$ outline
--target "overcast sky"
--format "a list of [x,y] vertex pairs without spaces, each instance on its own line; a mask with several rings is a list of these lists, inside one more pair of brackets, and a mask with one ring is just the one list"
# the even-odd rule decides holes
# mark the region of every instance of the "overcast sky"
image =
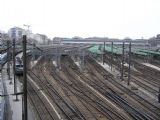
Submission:
[[43,33],[47,35],[52,38],[56,36],[63,37],[69,37],[78,36],[85,37],[96,36],[103,37],[120,38],[129,37],[134,39],[143,37],[144,38],[148,38],[154,36],[160,32],[160,0],[0,0],[0,30],[4,30],[6,31],[13,26],[17,26],[25,28],[22,24],[28,24],[32,27],[29,28],[35,33]]

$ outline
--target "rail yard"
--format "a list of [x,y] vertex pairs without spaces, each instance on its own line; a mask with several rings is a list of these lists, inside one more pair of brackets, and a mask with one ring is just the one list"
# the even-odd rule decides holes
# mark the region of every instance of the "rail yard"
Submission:
[[0,5],[0,120],[160,120],[160,14],[160,0],[1,0]]
[[[119,54],[110,53],[106,50],[103,51],[103,54],[92,53],[89,49],[93,47],[88,45],[75,45],[74,47],[71,45],[62,45],[58,47],[48,48],[45,50],[48,51],[48,55],[38,55],[34,53],[28,56],[27,63],[28,72],[27,73],[28,95],[28,99],[36,118],[36,119],[47,120],[57,119],[72,120],[115,120],[159,120],[160,114],[160,104],[158,101],[160,82],[159,78],[160,76],[160,71],[152,67],[150,61],[145,61],[150,59],[147,56],[141,57],[135,54],[130,55],[132,56],[130,63],[130,74],[129,76],[128,61],[128,54],[123,56]],[[159,64],[152,59],[152,62],[154,62],[154,67],[157,66],[158,69]],[[100,50],[103,45],[99,45],[98,50]],[[23,81],[22,77],[19,77],[20,81]],[[122,59],[123,61],[123,70],[122,67]],[[77,48],[79,52],[75,52]],[[65,54],[61,52],[65,50]],[[53,54],[50,53],[51,50]],[[130,80],[128,77],[130,76]]]
[[[122,42],[117,45],[103,43],[99,45],[89,44],[61,44],[50,46],[36,47],[27,52],[27,89],[28,103],[31,107],[31,111],[34,115],[34,119],[39,120],[115,120],[159,120],[160,116],[160,67],[159,56],[159,52],[154,52],[149,49],[140,49],[134,44],[131,49],[131,44],[125,44]],[[17,80],[23,84],[24,77],[18,74]],[[141,51],[145,51],[143,55]]]

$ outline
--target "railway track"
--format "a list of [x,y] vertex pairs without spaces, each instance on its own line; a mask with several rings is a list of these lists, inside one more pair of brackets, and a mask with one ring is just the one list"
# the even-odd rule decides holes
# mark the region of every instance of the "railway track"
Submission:
[[[72,85],[74,83],[70,82],[67,82],[56,73],[55,70],[50,70],[49,72],[48,70],[48,73],[51,72],[52,76],[57,82],[59,85],[59,87],[61,87],[66,94],[67,96],[69,93],[69,101],[71,101],[74,107],[75,105],[77,110],[78,108],[79,110],[77,111],[82,111],[81,114],[85,114],[84,115],[86,119],[92,119],[90,120],[94,119],[98,120],[100,116],[105,116],[105,114],[101,114],[101,112],[101,111],[97,109],[91,99],[92,98],[85,97],[82,90],[78,89],[79,88]],[[50,64],[51,69],[52,69],[55,67],[51,65]],[[100,111],[100,112],[97,112],[97,110]],[[73,97],[70,97],[71,96]],[[76,101],[73,101],[74,100]],[[78,104],[80,105],[77,105]]]
[[[140,112],[141,111],[137,112],[138,110],[137,111],[135,109],[133,109],[133,106],[132,107],[130,106],[130,108],[128,107],[128,110],[125,111],[129,111],[129,109],[132,109],[132,112],[134,110],[135,114],[139,113],[139,115],[141,114],[141,116],[139,116],[139,118],[142,117],[144,120],[146,118],[150,119],[150,118],[153,118],[151,116],[147,115],[144,113],[143,112]],[[104,87],[104,84],[103,87],[100,87],[101,90],[105,89],[105,91],[107,91],[107,88],[103,88]],[[132,115],[133,119],[135,116],[133,115],[133,113],[130,113],[130,115]],[[123,101],[124,104],[126,104],[127,103],[127,101]],[[98,86],[100,83],[95,84],[95,87],[96,85]],[[127,106],[122,107],[125,109],[125,108],[127,108]],[[73,63],[70,61],[70,63]],[[101,92],[104,93],[104,91]],[[75,69],[73,66],[72,67]],[[118,103],[119,105],[120,103]],[[80,73],[77,73],[80,74]],[[66,61],[66,60],[65,60]],[[92,69],[93,70],[93,69]],[[81,75],[82,76],[82,75]],[[120,98],[119,98],[120,99]],[[121,98],[122,99],[122,98]],[[129,106],[129,105],[128,105]],[[131,110],[130,110],[131,111]]]
[[[158,84],[160,83],[158,79],[160,77],[156,76],[152,75],[154,74],[148,73],[149,72],[153,70],[151,69],[146,66],[140,64],[134,60],[132,60],[132,65],[133,63],[134,67],[139,71],[131,70],[131,82],[135,84],[136,86],[140,87],[144,90],[147,91],[155,96],[157,96],[159,91],[158,89],[160,85]],[[115,68],[120,71],[121,69],[120,70],[120,65],[119,60],[113,59],[113,61],[112,66],[113,64]],[[124,66],[125,76],[128,76],[128,68]],[[107,54],[106,57],[107,59],[104,60],[108,63],[106,64],[110,64],[111,63],[107,61],[111,59],[110,58]],[[148,72],[146,72],[147,69]],[[126,80],[125,80],[126,82],[128,81]],[[157,72],[156,73],[157,75]]]
[[[134,86],[138,89],[140,88],[141,89],[144,91],[145,91],[150,94],[156,97],[158,94],[159,90],[158,89],[158,85],[159,87],[158,83],[151,79],[149,79],[147,78],[146,80],[146,75],[143,74],[138,71],[131,70],[131,75],[130,79],[131,77],[130,84],[132,84]],[[128,69],[127,67],[124,67],[124,71],[127,71],[127,72],[124,72],[124,76],[126,76],[126,78],[124,78],[124,80],[127,84],[128,78]]]
[[[31,105],[32,106],[32,110],[35,114],[33,115],[35,115],[35,119],[42,120],[47,120],[45,119],[52,120],[56,120],[57,118],[58,117],[54,116],[53,115],[49,109],[48,108],[49,105],[48,104],[41,93],[40,92],[41,90],[34,85],[30,79],[28,79],[27,83],[27,87],[28,101]],[[27,68],[30,68],[30,64],[29,64],[31,60],[31,56],[30,55],[27,59]],[[22,83],[23,83],[23,76],[17,76],[19,81]]]
[[[66,80],[61,80],[63,79],[59,77],[61,76],[57,76],[57,72],[56,74],[55,71],[56,70],[52,70],[53,76],[56,80],[57,78],[57,80],[61,86],[61,88],[67,88],[66,92],[67,91],[70,90],[70,95],[71,93],[78,98],[78,102],[79,100],[83,105],[83,107],[85,103],[85,110],[86,109],[90,110],[91,113],[92,111],[91,117],[92,115],[92,119],[100,119],[100,115],[102,117],[106,116],[110,118],[111,119],[115,119],[117,115],[114,112],[110,110],[109,111],[112,112],[112,114],[108,114],[108,109],[103,106],[102,103],[98,103],[98,100],[95,100],[99,98],[97,98],[95,99],[92,94],[93,93],[89,93],[90,95],[85,94],[90,91],[89,90],[85,90],[84,86],[81,86],[80,83],[75,83],[75,78],[72,78],[73,74],[72,76],[71,73],[67,73],[65,72],[69,70],[65,70],[63,64],[62,66],[62,71],[63,69],[65,73],[63,73],[69,77],[69,80],[73,80],[71,84],[71,81],[70,83],[65,81]],[[53,69],[55,67],[50,65],[49,66]],[[99,111],[99,113],[94,111],[95,110]],[[113,117],[113,112],[114,113],[114,117]],[[87,104],[88,107],[86,107]],[[123,116],[122,119],[124,119]],[[56,79],[55,76],[57,77]],[[72,87],[71,85],[72,83]],[[80,107],[79,109],[81,109]],[[79,88],[81,89],[78,89]],[[117,118],[118,120],[118,117]]]
[[154,88],[158,88],[158,82],[156,82],[153,80],[151,79],[153,78],[147,79],[144,77],[147,76],[143,74],[135,71],[132,71],[131,76],[133,76],[136,80],[136,78],[142,80],[140,81],[145,82],[154,87]]
[[40,87],[42,87],[44,91],[50,99],[54,104],[54,107],[55,105],[57,110],[60,114],[61,112],[62,118],[63,119],[73,120],[77,120],[79,119],[83,120],[83,118],[78,114],[77,113],[66,101],[62,98],[52,86],[47,80],[44,75],[42,71],[43,68],[39,68],[41,66],[36,65],[38,66],[38,69],[36,69],[36,73],[37,72],[41,74],[37,74],[33,73],[35,77],[39,80],[39,83],[38,84],[42,86]]
[[[144,60],[138,59],[138,61],[136,57],[133,57],[131,61],[132,65],[135,67],[137,67],[135,68],[141,72],[141,73],[147,75],[148,76],[152,75],[150,76],[155,76],[152,78],[156,79],[160,77],[160,72],[159,71],[149,67],[142,64],[140,64],[144,62]],[[112,64],[116,66],[116,67],[120,67],[121,61],[121,60],[120,56],[117,56],[113,55],[113,58],[116,58],[112,60]],[[105,57],[106,59],[105,60],[108,64],[110,60],[111,62],[111,56],[110,55],[106,55]],[[125,61],[128,62],[128,60],[126,57]]]
[[[114,76],[109,75],[111,76],[107,75],[108,73],[97,64],[96,65],[94,61],[93,65],[93,66],[95,69],[96,70],[95,73],[97,72],[101,74],[103,76],[114,85],[125,93],[132,97],[135,101],[138,100],[141,105],[140,105],[144,110],[148,111],[149,115],[150,113],[151,115],[150,117],[152,118],[151,116],[155,116],[155,119],[158,119],[159,115],[160,108],[157,107],[151,104],[147,101],[142,98],[143,97],[138,96],[130,90],[126,88],[117,81],[112,78]],[[154,108],[155,111],[151,112],[153,111],[149,109]],[[93,61],[89,61],[89,63],[92,63]],[[92,69],[93,71],[93,68],[89,68]]]
[[[59,113],[61,113],[62,116],[59,116],[63,118],[62,119],[73,120],[79,120],[77,119],[85,120],[72,108],[73,107],[69,105],[57,92],[53,87],[52,89],[52,87],[46,78],[43,73],[44,67],[43,69],[43,64],[41,64],[42,62],[40,61],[39,65],[35,66],[33,71],[31,70],[28,72],[31,77],[34,78],[34,83],[35,81],[37,85],[40,86],[40,90],[43,90],[47,96],[47,98],[54,102],[54,105],[58,108],[56,108]],[[42,112],[44,111],[38,111],[37,105],[33,104],[34,103],[36,99],[31,100],[32,104],[34,105],[35,111],[38,115],[38,116],[44,113]],[[50,108],[50,106],[46,106],[46,104],[43,104],[43,105],[48,111]],[[54,115],[53,113],[55,112],[51,111],[52,116],[53,115]],[[60,119],[62,118],[55,118],[57,119],[55,120]],[[46,113],[46,114],[50,114],[51,113]],[[43,98],[42,99],[43,101]]]
[[[57,119],[55,112],[50,107],[50,105],[47,105],[43,96],[39,95],[39,91],[43,91],[51,102],[53,106],[55,106],[56,111],[61,115],[62,119],[77,120],[97,120],[101,119],[122,120],[134,119],[141,120],[158,120],[160,116],[160,108],[153,105],[139,96],[122,85],[117,81],[113,79],[113,76],[92,61],[89,60],[87,67],[93,72],[88,73],[90,74],[85,75],[78,69],[68,57],[62,57],[62,64],[61,62],[62,70],[58,72],[56,68],[53,64],[51,60],[47,59],[42,59],[34,69],[29,71],[29,74],[37,85],[38,85],[40,89],[36,89],[30,82],[29,84],[29,98],[34,107],[36,112],[39,119],[44,119],[44,115],[42,114],[43,110],[39,110],[40,108],[44,110],[49,120]],[[84,85],[83,86],[82,81],[91,86],[101,93],[106,98],[113,102],[118,108],[123,109],[121,112],[117,111],[112,106],[108,104],[102,99],[92,91]],[[151,87],[150,92],[153,92],[153,89]],[[112,86],[106,86],[107,83]],[[38,105],[39,102],[42,105]],[[35,102],[37,99],[38,103]],[[140,82],[136,84],[140,84],[141,80]],[[133,101],[138,101],[138,103]],[[104,81],[107,80],[108,82]]]
[[47,103],[43,101],[43,99],[39,94],[37,89],[29,82],[27,83],[28,85],[28,97],[29,101],[33,107],[37,114],[36,113],[36,118],[39,120],[47,120],[45,119],[50,120],[56,120],[55,116],[53,116],[53,115],[49,110],[47,107],[46,103],[47,105]]
[[135,68],[140,71],[142,72],[140,73],[144,74],[141,76],[149,80],[152,80],[152,82],[156,83],[154,84],[155,86],[160,85],[160,80],[157,78],[160,78],[160,71],[154,69],[141,64],[135,61],[134,64]]
[[155,88],[155,86],[148,84],[148,80],[145,84],[144,82],[146,81],[142,78],[143,79],[138,78],[135,76],[131,76],[132,82],[136,84],[138,87],[142,88],[150,93],[155,96],[158,96],[158,88]]

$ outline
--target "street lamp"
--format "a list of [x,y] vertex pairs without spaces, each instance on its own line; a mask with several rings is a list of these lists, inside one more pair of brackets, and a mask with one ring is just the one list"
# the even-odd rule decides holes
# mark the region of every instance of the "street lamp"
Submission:
[[29,31],[30,25],[26,24],[22,25],[26,27],[27,27],[27,32],[28,30],[27,35],[29,35]]

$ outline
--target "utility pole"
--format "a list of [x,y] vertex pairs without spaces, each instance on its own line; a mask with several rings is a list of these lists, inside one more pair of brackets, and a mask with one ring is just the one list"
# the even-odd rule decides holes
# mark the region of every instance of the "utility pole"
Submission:
[[85,67],[85,51],[83,50],[82,54],[83,54],[82,67],[83,70]]
[[18,101],[18,95],[15,93],[17,93],[17,85],[15,77],[15,37],[13,40],[13,73],[14,77],[13,75],[14,79],[14,94],[16,94],[16,99],[15,101]]
[[131,41],[129,44],[129,54],[128,58],[129,56],[128,61],[128,66],[129,64],[128,69],[128,86],[130,83],[130,78],[131,68],[130,70],[131,62]]
[[58,59],[59,63],[58,61],[59,65],[59,70],[61,70],[61,55],[62,49],[60,45],[59,50],[59,61]]
[[8,79],[11,80],[10,75],[10,54],[9,49],[10,41],[8,39],[7,44],[7,69]]
[[24,69],[23,74],[23,86],[24,100],[23,104],[24,102],[24,108],[23,106],[24,110],[24,120],[28,120],[28,116],[27,103],[27,75],[26,60],[26,44],[27,40],[26,39],[26,35],[23,35],[23,71]]
[[58,46],[56,46],[56,56],[57,68],[59,67],[58,64]]
[[112,61],[113,63],[113,41],[111,44],[111,72],[113,67]]
[[121,80],[123,80],[123,79],[124,69],[123,71],[124,67],[124,47],[125,43],[123,41],[122,50],[122,57],[121,70]]
[[26,27],[27,27],[27,31],[28,31],[27,35],[29,35],[29,31],[30,25],[26,24],[22,25]]
[[35,55],[36,47],[35,43],[33,43],[33,62],[35,59]]
[[159,104],[160,102],[160,86],[159,88],[158,99]]
[[104,62],[105,52],[105,43],[104,41],[103,53],[103,64],[104,66]]

